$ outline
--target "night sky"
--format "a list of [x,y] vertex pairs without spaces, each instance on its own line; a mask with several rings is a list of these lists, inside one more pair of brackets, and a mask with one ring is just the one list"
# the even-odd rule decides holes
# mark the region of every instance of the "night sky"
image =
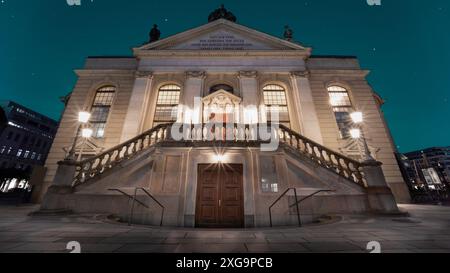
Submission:
[[387,101],[384,111],[399,149],[404,152],[431,146],[450,146],[450,0],[381,0],[382,6],[369,6],[365,0],[278,0],[274,1],[264,0],[210,0],[170,1],[150,0],[81,0],[81,7],[70,7],[65,0],[0,0],[0,100],[13,100],[58,120],[63,107],[58,98],[70,92],[77,80],[73,70],[83,67],[85,57],[103,55],[131,55],[131,48],[143,44],[148,38],[148,33],[153,23],[159,23],[163,38],[206,23],[208,14],[222,3],[236,15],[240,24],[277,36],[282,36],[284,25],[288,24],[295,30],[295,38],[304,45],[313,47],[313,53],[319,55],[357,55],[363,68],[373,70],[368,79],[373,87]]

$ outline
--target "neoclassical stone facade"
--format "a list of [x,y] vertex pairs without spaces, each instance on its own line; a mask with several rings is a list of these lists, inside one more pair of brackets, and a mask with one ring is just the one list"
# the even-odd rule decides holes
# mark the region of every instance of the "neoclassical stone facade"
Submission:
[[[268,208],[286,189],[296,188],[301,196],[318,189],[333,190],[318,195],[301,204],[302,218],[307,219],[329,213],[365,212],[370,210],[395,211],[391,191],[398,202],[409,202],[409,195],[394,156],[395,148],[381,110],[383,102],[366,81],[368,71],[361,69],[355,57],[312,56],[312,50],[295,43],[277,38],[223,19],[219,19],[194,29],[134,49],[132,58],[88,58],[84,68],[76,71],[78,80],[67,106],[47,162],[46,186],[51,186],[44,199],[43,209],[68,209],[78,212],[109,213],[127,217],[130,200],[123,192],[132,194],[129,189],[145,188],[166,207],[164,224],[173,226],[232,227],[268,226],[269,222]],[[76,116],[81,109],[92,112],[91,124],[95,137],[77,144],[77,153],[85,152],[82,162],[63,162],[75,138],[77,130]],[[352,111],[362,111],[364,115],[363,134],[376,161],[361,163],[364,145],[347,135],[352,126],[348,119]],[[260,124],[275,123],[273,111],[277,113],[280,128],[275,135],[280,144],[276,150],[264,151],[260,146],[265,142],[251,136]],[[296,224],[295,198],[290,191],[274,209],[274,222],[279,225]],[[136,217],[150,223],[158,223],[159,207],[149,203],[149,209],[137,206]],[[172,122],[184,126],[183,139],[177,140],[173,137]],[[231,128],[204,127],[209,122],[231,124]],[[145,193],[137,196],[146,201]],[[231,139],[222,139],[226,135],[231,135]]]

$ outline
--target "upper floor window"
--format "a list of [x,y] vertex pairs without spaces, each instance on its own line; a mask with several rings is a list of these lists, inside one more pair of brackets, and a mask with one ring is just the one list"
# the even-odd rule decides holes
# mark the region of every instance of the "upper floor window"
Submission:
[[[290,128],[290,123],[289,112],[286,94],[286,90],[281,86],[271,84],[273,85],[268,85],[263,88],[264,103],[266,107],[266,116],[268,122],[274,122],[282,124]],[[272,112],[278,112],[278,120],[275,120],[275,117],[272,116]]]
[[97,90],[93,104],[91,110],[92,115],[90,121],[92,125],[93,133],[93,137],[98,138],[103,138],[105,133],[106,124],[108,119],[111,107],[114,100],[116,89],[114,86],[106,86]]
[[346,138],[350,137],[349,132],[352,123],[350,114],[353,112],[353,106],[348,93],[347,89],[340,86],[329,86],[328,90],[330,98],[330,103],[333,109],[338,126],[341,138]]
[[171,85],[166,85],[162,86],[159,90],[155,112],[154,119],[154,125],[156,125],[164,123],[168,123],[177,121],[177,115],[179,102],[180,100],[181,88],[177,85],[169,84]]

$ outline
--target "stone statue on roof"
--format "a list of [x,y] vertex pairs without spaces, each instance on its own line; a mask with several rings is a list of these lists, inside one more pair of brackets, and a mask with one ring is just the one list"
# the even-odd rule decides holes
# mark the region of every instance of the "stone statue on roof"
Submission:
[[221,19],[225,19],[234,22],[238,21],[237,20],[236,16],[231,12],[228,11],[223,4],[222,4],[220,8],[217,9],[210,14],[208,18],[208,22],[212,22]]
[[294,33],[292,29],[287,25],[286,24],[285,29],[284,36],[285,40],[290,41],[294,40],[293,39]]
[[158,30],[158,25],[154,24],[153,28],[152,29],[149,34],[150,38],[149,42],[151,43],[159,40],[160,39],[161,33],[159,29]]

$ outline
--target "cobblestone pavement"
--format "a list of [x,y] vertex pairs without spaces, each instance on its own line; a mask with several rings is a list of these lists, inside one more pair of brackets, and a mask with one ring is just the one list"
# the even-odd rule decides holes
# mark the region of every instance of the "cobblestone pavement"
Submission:
[[252,229],[240,230],[217,230],[170,228],[155,228],[117,224],[100,220],[92,216],[84,215],[62,216],[26,216],[31,212],[37,210],[38,206],[0,207],[0,252],[15,253],[52,252],[69,252],[66,248],[68,242],[76,241],[81,244],[82,252],[152,253],[156,252],[171,253],[191,253],[200,252],[239,253],[294,252],[298,253],[311,252],[368,252],[366,248],[369,241],[379,241],[382,252],[408,253],[421,252],[450,252],[450,207],[407,205],[402,205],[401,209],[410,213],[412,217],[362,216],[343,216],[342,221],[332,224],[299,228]]

